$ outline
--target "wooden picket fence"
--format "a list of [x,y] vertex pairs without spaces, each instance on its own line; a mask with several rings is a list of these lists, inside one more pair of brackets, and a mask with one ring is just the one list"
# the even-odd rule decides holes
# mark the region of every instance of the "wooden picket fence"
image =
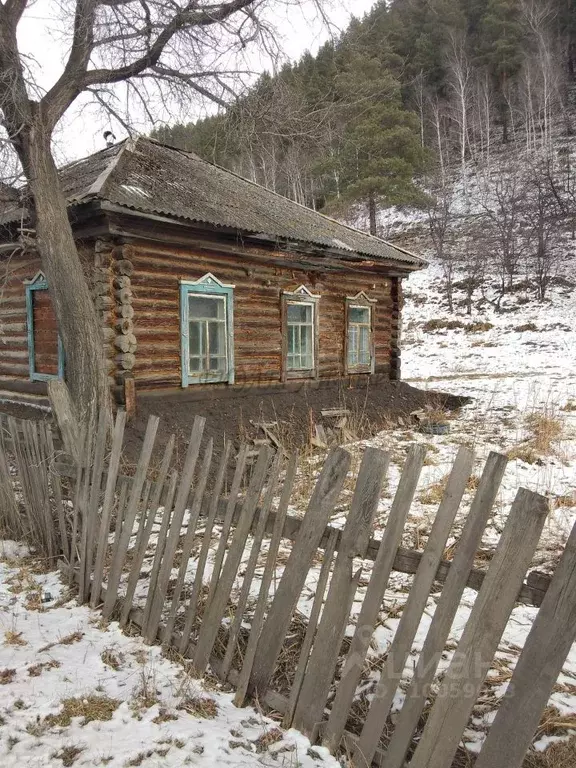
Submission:
[[[385,768],[450,768],[509,617],[518,600],[541,607],[509,686],[477,761],[476,768],[519,768],[576,634],[576,527],[551,579],[534,572],[524,580],[549,510],[545,498],[523,489],[518,492],[496,551],[486,571],[474,569],[474,561],[506,468],[505,456],[489,454],[451,560],[443,560],[447,542],[471,475],[474,455],[467,447],[459,448],[423,552],[404,550],[400,544],[425,458],[425,447],[414,445],[409,451],[381,539],[371,537],[389,462],[388,453],[372,448],[365,449],[345,525],[340,531],[328,525],[350,471],[351,455],[341,447],[330,450],[302,518],[289,514],[298,461],[264,445],[251,466],[246,445],[234,454],[228,442],[216,460],[213,440],[203,440],[205,419],[196,417],[181,470],[174,470],[174,436],[158,457],[154,451],[159,419],[150,417],[137,465],[128,471],[122,456],[126,415],[119,410],[111,430],[103,416],[80,436],[75,457],[64,454],[48,423],[0,419],[0,525],[14,537],[26,539],[47,558],[58,559],[78,587],[80,600],[102,610],[104,617],[135,627],[149,644],[158,641],[188,659],[191,673],[201,677],[208,670],[233,686],[238,707],[251,698],[283,717],[284,726],[293,726],[338,754],[344,749],[353,766],[381,765]],[[392,644],[379,663],[379,678],[362,722],[351,720],[389,580],[394,570],[415,574]],[[468,620],[422,730],[420,723],[465,587],[479,591]],[[390,713],[429,595],[444,586],[405,696],[405,702],[392,725]],[[296,626],[298,602],[312,575],[317,585],[307,621]],[[351,639],[345,637],[362,574],[366,585]]]

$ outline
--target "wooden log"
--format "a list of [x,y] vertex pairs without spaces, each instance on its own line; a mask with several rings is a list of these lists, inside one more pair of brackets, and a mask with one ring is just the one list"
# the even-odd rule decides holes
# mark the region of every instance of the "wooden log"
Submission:
[[113,298],[107,295],[103,295],[101,296],[96,296],[94,300],[95,307],[97,311],[105,310],[110,309],[114,307],[115,303]]
[[127,287],[114,291],[114,295],[116,300],[119,304],[130,304],[133,297],[133,294],[131,289]]
[[417,748],[412,759],[411,768],[445,768],[451,764],[463,732],[500,641],[525,573],[538,543],[548,512],[548,503],[545,498],[524,489],[520,489],[512,506],[508,520],[481,590],[477,598],[451,663],[446,672]]
[[357,622],[357,628],[354,634],[331,710],[330,718],[323,731],[323,742],[334,752],[338,748],[361,674],[362,667],[368,651],[372,632],[364,628],[373,628],[379,613],[390,575],[393,569],[404,527],[413,499],[426,455],[424,446],[412,445],[408,454],[391,508],[385,532],[376,555],[371,577]]
[[[451,472],[426,545],[422,559],[407,600],[396,632],[378,681],[353,759],[359,765],[365,763],[370,766],[377,748],[393,702],[407,660],[432,588],[439,563],[473,468],[474,454],[467,448],[461,445]],[[369,631],[368,627],[363,627],[363,631]]]
[[308,667],[309,671],[304,680],[294,716],[294,727],[309,736],[314,743],[317,734],[316,729],[321,720],[336,667],[344,634],[349,621],[347,598],[356,586],[353,574],[353,561],[355,557],[364,557],[367,548],[373,522],[380,499],[382,488],[389,462],[389,455],[375,448],[367,448],[362,460],[350,509],[343,532],[326,603],[318,629]]
[[136,349],[137,342],[134,334],[130,334],[126,335],[117,335],[114,341],[114,346],[119,350],[124,353],[133,353]]
[[329,453],[313,493],[280,582],[259,640],[251,681],[249,688],[263,694],[267,688],[291,619],[313,558],[340,493],[350,466],[350,454],[340,448],[334,448]]
[[134,272],[134,265],[128,258],[123,258],[116,261],[114,265],[115,272],[119,275],[131,277]]
[[115,359],[119,367],[125,370],[133,370],[136,360],[136,356],[132,353],[123,353],[117,355]]
[[113,284],[116,289],[127,289],[131,288],[131,278],[126,275],[116,275],[113,280]]
[[126,318],[121,318],[116,322],[115,326],[117,330],[120,334],[125,335],[133,334],[134,330],[134,325],[133,320]]
[[134,317],[135,311],[133,306],[128,304],[124,304],[117,308],[117,314],[121,317],[127,319],[131,319]]
[[103,325],[100,329],[102,337],[105,342],[112,342],[115,338],[117,334],[116,334],[115,330],[107,325]]
[[507,464],[507,457],[492,451],[488,457],[453,557],[452,562],[414,673],[413,680],[407,693],[404,704],[398,718],[384,759],[383,768],[402,768],[413,735],[427,700],[432,682],[447,641],[464,590],[469,580],[477,550],[500,487]]
[[576,524],[572,530],[541,607],[533,624],[503,699],[475,765],[479,768],[521,768],[543,713],[565,661],[576,638]]

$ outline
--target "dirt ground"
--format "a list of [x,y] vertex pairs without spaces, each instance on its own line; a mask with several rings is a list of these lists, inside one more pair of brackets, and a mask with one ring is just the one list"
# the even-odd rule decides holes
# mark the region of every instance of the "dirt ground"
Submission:
[[[402,382],[384,382],[370,387],[336,388],[267,394],[251,394],[225,399],[188,401],[173,397],[139,397],[136,415],[129,421],[126,431],[124,457],[126,465],[136,464],[149,416],[156,415],[160,417],[154,460],[159,463],[162,451],[172,433],[176,435],[175,466],[180,466],[183,460],[194,417],[199,414],[207,419],[203,439],[214,438],[215,457],[220,455],[224,439],[232,440],[236,449],[241,441],[263,436],[253,422],[276,422],[273,431],[287,451],[300,449],[308,444],[316,423],[329,425],[329,421],[322,419],[321,410],[339,408],[348,408],[347,428],[356,439],[366,438],[392,425],[397,426],[399,418],[407,423],[413,410],[427,407],[438,409],[453,410],[462,406],[468,399],[435,391],[419,389]],[[0,404],[0,411],[21,418],[51,418],[50,414],[28,407]]]

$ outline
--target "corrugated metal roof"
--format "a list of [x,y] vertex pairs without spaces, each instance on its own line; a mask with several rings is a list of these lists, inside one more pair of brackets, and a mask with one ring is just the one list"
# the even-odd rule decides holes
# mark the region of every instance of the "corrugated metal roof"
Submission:
[[[310,244],[402,263],[413,268],[425,264],[425,260],[381,240],[345,225],[294,202],[224,169],[203,160],[194,154],[163,145],[144,137],[120,143],[61,169],[60,175],[64,193],[70,203],[79,203],[94,199],[102,200],[137,211],[160,214],[165,216],[234,229],[245,233],[262,234],[278,239]],[[0,222],[16,218],[20,215],[12,204],[0,208]]]

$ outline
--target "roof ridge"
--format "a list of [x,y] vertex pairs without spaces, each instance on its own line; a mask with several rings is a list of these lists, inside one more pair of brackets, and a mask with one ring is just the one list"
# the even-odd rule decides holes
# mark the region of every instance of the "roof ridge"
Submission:
[[103,195],[104,188],[109,178],[118,165],[125,152],[132,150],[135,143],[131,137],[122,141],[122,146],[111,158],[109,162],[90,187],[78,200],[82,200],[93,197]]
[[[205,164],[218,169],[260,189],[283,200],[287,200],[294,205],[298,206],[308,212],[313,213],[326,219],[357,234],[358,233],[379,243],[383,243],[391,248],[398,250],[404,253],[419,262],[426,263],[426,260],[407,250],[380,237],[364,231],[358,228],[342,222],[334,218],[285,196],[265,186],[243,176],[238,173],[203,158],[196,153],[166,144],[147,136],[139,135],[138,140],[142,139],[177,152],[184,155],[189,156]],[[345,250],[354,250],[347,246]]]

